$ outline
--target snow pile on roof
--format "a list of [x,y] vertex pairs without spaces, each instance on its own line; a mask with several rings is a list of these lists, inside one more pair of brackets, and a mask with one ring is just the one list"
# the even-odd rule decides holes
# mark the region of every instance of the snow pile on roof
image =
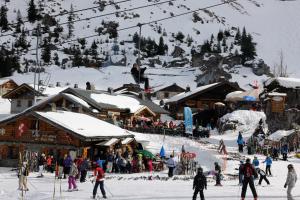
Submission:
[[266,81],[265,85],[267,86],[274,82],[274,81],[278,82],[280,86],[287,88],[300,88],[300,79],[296,78],[290,78],[282,77],[278,77],[276,78],[272,78]]
[[134,113],[144,107],[145,106],[141,105],[139,101],[131,97],[122,95],[118,95],[100,94],[92,93],[91,96],[92,99],[99,103],[103,103],[107,104],[114,105],[121,109],[125,109],[129,108],[132,114],[133,113]]
[[287,94],[285,93],[272,92],[267,94],[269,95],[267,96],[287,96]]
[[0,98],[0,114],[10,114],[11,112],[11,102],[7,99],[3,99],[1,96]]
[[66,93],[62,93],[78,103],[88,108],[92,107],[85,101],[78,97],[71,94]]
[[221,118],[220,119],[222,123],[229,122],[231,122],[237,124],[236,135],[237,135],[240,130],[243,134],[243,135],[248,134],[252,134],[257,127],[259,123],[260,119],[266,120],[266,116],[264,112],[253,111],[249,110],[236,110],[235,112],[229,113],[225,115]]
[[174,96],[165,102],[167,103],[171,102],[175,102],[185,98],[189,96],[197,93],[203,91],[201,90],[205,90],[218,84],[220,83],[218,82],[216,83],[215,83],[203,86],[197,87],[196,89],[192,90],[189,92],[184,92]]
[[269,136],[268,137],[269,140],[275,141],[279,141],[283,138],[292,134],[296,131],[294,130],[279,130],[275,132]]
[[85,114],[71,112],[63,111],[59,111],[55,112],[35,112],[39,115],[59,125],[76,133],[85,137],[125,137],[130,135],[130,133],[125,130],[121,128],[106,122],[90,116]]
[[1,85],[11,80],[12,79],[0,79],[0,85]]

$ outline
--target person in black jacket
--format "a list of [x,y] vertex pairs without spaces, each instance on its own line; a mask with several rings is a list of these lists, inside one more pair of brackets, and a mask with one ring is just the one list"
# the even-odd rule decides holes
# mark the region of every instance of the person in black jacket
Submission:
[[140,66],[138,64],[134,63],[132,68],[131,69],[131,74],[133,75],[134,79],[137,83],[145,83],[145,90],[148,90],[149,88],[149,79],[146,77],[145,77],[144,73],[147,68],[146,67],[144,68],[140,68]]
[[213,163],[215,164],[215,170],[216,182],[215,186],[222,186],[221,181],[221,168],[219,164],[218,163],[218,162]]
[[264,180],[265,180],[268,185],[270,185],[270,183],[266,176],[266,174],[262,169],[258,168],[257,169],[256,168],[257,172],[260,176],[259,182],[258,185],[261,185],[263,179]]
[[200,168],[198,168],[197,174],[194,178],[193,186],[194,192],[193,196],[193,200],[196,200],[197,196],[197,195],[200,191],[200,196],[201,200],[205,200],[204,194],[203,191],[205,189],[207,189],[207,181],[205,175],[203,174],[203,170],[200,166]]
[[254,198],[254,200],[257,200],[257,195],[256,190],[254,184],[254,176],[256,173],[256,172],[252,164],[251,165],[251,161],[248,157],[248,159],[246,159],[246,163],[242,168],[242,172],[244,177],[243,182],[241,197],[241,200],[244,200],[245,198],[248,185],[248,183],[250,187]]

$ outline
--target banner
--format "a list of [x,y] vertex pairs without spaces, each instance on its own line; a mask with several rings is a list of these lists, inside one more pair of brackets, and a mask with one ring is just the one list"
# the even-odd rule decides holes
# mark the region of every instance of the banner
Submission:
[[193,119],[192,112],[190,107],[184,107],[184,116],[185,132],[188,134],[193,134]]

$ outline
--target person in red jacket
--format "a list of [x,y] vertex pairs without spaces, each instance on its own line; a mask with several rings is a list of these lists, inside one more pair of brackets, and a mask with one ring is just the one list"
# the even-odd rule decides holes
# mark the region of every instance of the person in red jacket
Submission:
[[257,193],[254,184],[254,177],[257,176],[256,173],[256,171],[254,167],[251,163],[251,161],[248,157],[248,159],[246,159],[246,164],[243,165],[241,169],[244,179],[243,178],[243,183],[241,196],[241,200],[243,200],[245,199],[248,183],[249,185],[251,190],[254,198],[254,200],[257,200]]
[[93,199],[97,198],[96,197],[98,187],[100,184],[100,189],[104,199],[108,198],[106,197],[106,193],[104,187],[104,183],[105,173],[103,169],[97,164],[96,169],[94,171],[94,175],[96,179],[96,182],[94,186],[93,193]]

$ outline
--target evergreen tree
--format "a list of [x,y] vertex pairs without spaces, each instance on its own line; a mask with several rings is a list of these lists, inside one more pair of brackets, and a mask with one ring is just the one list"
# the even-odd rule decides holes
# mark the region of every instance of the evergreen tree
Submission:
[[57,53],[54,53],[54,55],[53,60],[55,65],[60,66],[59,58]]
[[244,27],[242,32],[241,41],[240,43],[243,43],[246,39],[247,41],[247,33],[245,27]]
[[221,42],[223,40],[224,36],[224,34],[222,30],[220,30],[217,36],[218,41]]
[[241,45],[242,59],[243,63],[247,61],[248,60],[253,59],[256,55],[256,49],[255,45],[256,45],[253,41],[253,39],[251,35],[249,33],[243,41],[242,41]]
[[212,52],[211,47],[211,45],[209,41],[207,40],[206,40],[201,47],[201,54],[204,55],[205,53],[209,53]]
[[225,36],[222,41],[222,45],[223,47],[227,46],[226,40]]
[[210,44],[211,46],[214,42],[214,36],[215,35],[211,34]]
[[38,14],[35,3],[34,4],[34,0],[30,0],[29,5],[29,7],[27,11],[28,13],[27,12],[28,17],[28,21],[32,23],[34,23],[38,18]]
[[139,38],[139,34],[136,32],[135,32],[132,39],[135,44],[135,47],[138,48]]
[[5,6],[1,6],[0,13],[0,28],[1,26],[2,30],[7,31],[9,29],[7,17],[7,8]]
[[73,67],[78,67],[83,65],[83,62],[81,53],[80,49],[76,48],[78,49],[75,49],[73,61]]
[[23,23],[22,17],[19,9],[17,12],[17,19],[16,20],[17,22],[15,31],[17,32],[15,33],[21,33],[21,26]]
[[44,62],[48,64],[50,62],[51,58],[51,51],[49,42],[47,38],[44,38],[43,43],[43,47],[41,57]]
[[218,41],[218,43],[216,47],[215,53],[222,53],[220,41]]
[[74,11],[72,3],[71,6],[69,13],[68,20],[67,28],[68,26],[68,38],[72,37],[74,30],[74,24],[73,26],[74,22],[73,24],[74,16]]
[[163,37],[161,35],[159,42],[157,53],[159,55],[165,55],[165,46]]
[[183,42],[183,40],[185,37],[183,33],[179,31],[176,35],[175,38],[177,40],[181,42]]
[[93,59],[97,59],[98,53],[97,48],[98,50],[98,47],[95,40],[94,40],[91,46],[91,54],[93,57]]
[[24,28],[23,28],[20,35],[17,39],[15,43],[15,47],[18,48],[26,49],[30,46],[27,41],[26,36],[26,34]]
[[235,44],[240,44],[241,40],[241,35],[240,30],[238,27],[237,32],[235,36]]

